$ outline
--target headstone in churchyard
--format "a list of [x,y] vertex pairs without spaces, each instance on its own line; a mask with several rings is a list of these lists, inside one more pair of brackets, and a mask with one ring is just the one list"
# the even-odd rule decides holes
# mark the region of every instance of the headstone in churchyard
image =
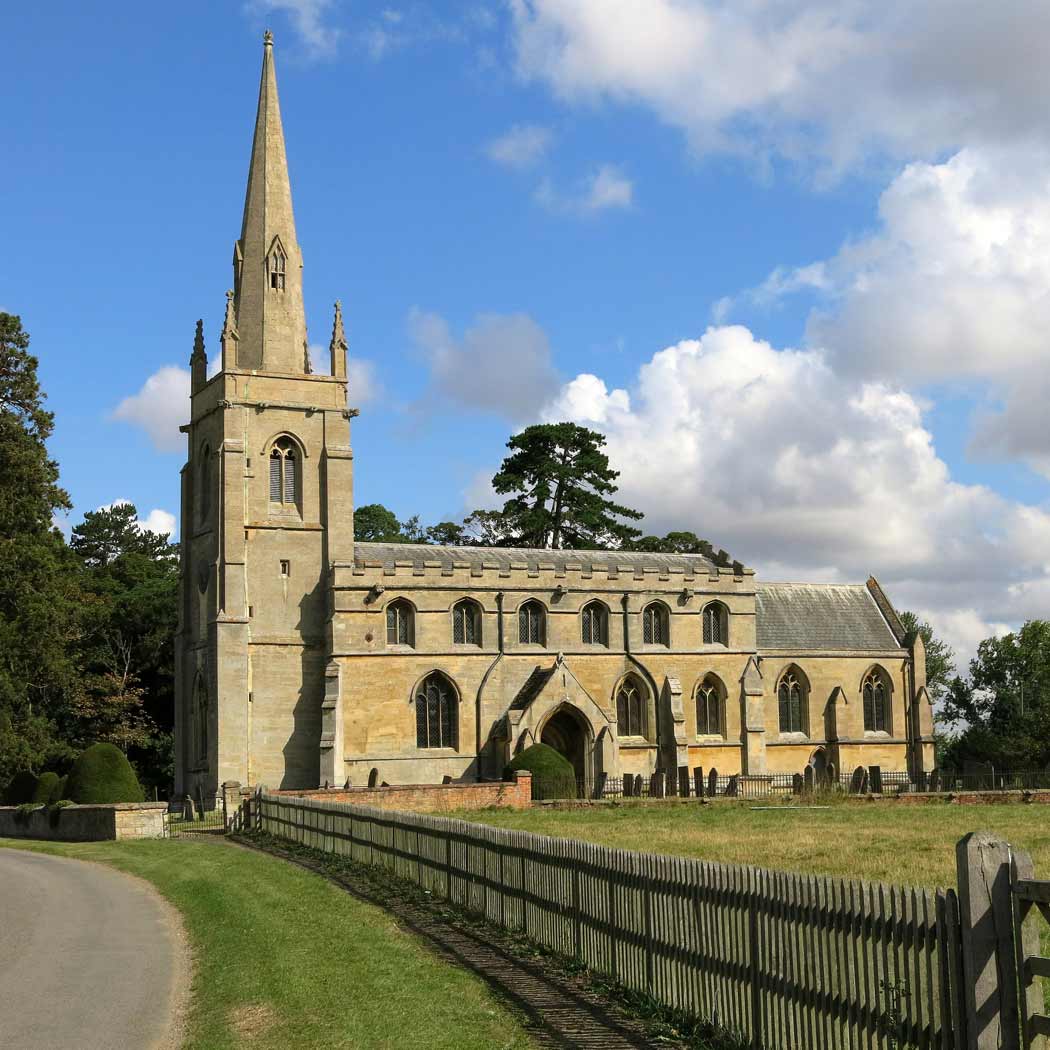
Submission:
[[651,798],[663,798],[665,793],[665,774],[663,770],[657,770],[651,776],[649,794]]
[[794,795],[801,795],[804,787],[804,780],[802,774],[797,773],[792,776],[792,790]]
[[928,776],[925,770],[920,770],[917,772],[916,783],[916,788],[919,793],[928,791]]
[[678,767],[678,792],[681,797],[686,798],[690,795],[690,779],[688,766],[683,765]]
[[694,787],[694,793],[697,798],[703,798],[705,793],[704,788],[704,776],[702,766],[694,767],[693,773]]
[[804,794],[810,795],[814,792],[816,780],[815,768],[811,765],[806,765],[803,772],[803,790]]
[[838,775],[836,766],[833,762],[829,762],[826,767],[825,771],[823,787],[826,790],[834,790],[838,785]]
[[676,769],[673,767],[667,770],[660,770],[664,775],[664,788],[666,796],[675,796],[677,793],[678,781]]
[[725,796],[734,798],[738,796],[739,792],[739,775],[735,774],[728,779],[725,791]]
[[344,786],[344,790],[349,790],[351,787],[351,778],[348,776],[345,781]]
[[643,777],[640,773],[633,776],[633,796],[637,798],[643,797]]
[[864,767],[859,766],[852,772],[849,790],[851,794],[861,794],[865,791],[867,775]]
[[934,769],[930,774],[928,783],[930,792],[939,792],[942,788],[941,783],[942,779],[940,771],[938,769]]
[[633,793],[634,779],[632,774],[626,773],[622,777],[622,794],[624,798],[631,798]]
[[967,761],[964,765],[963,771],[964,781],[964,788],[972,790],[984,790],[994,788],[995,769],[993,763],[987,762]]
[[608,776],[607,772],[603,771],[596,774],[593,793],[593,799],[600,799],[604,797]]
[[708,775],[708,797],[716,798],[718,785],[718,776],[717,769],[712,768]]
[[187,795],[183,801],[183,810],[182,815],[183,821],[195,821],[199,818],[193,798]]
[[375,788],[378,783],[379,774],[377,768],[371,768],[368,778],[368,788]]
[[877,765],[873,765],[868,768],[869,780],[869,789],[872,793],[881,794],[883,790],[881,766]]
[[452,775],[446,774],[442,778],[442,784],[445,785],[451,784],[453,781]]

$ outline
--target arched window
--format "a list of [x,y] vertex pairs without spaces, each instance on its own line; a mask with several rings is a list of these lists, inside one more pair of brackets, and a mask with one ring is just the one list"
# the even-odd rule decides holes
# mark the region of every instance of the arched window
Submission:
[[389,603],[386,609],[387,639],[387,645],[399,645],[414,646],[414,610],[412,606],[407,600],[398,599]]
[[780,733],[805,733],[806,711],[806,686],[800,673],[795,668],[789,668],[781,677],[778,687],[779,721]]
[[456,603],[453,609],[453,643],[481,646],[481,617],[480,608],[476,602],[470,599],[463,599]]
[[635,675],[627,675],[620,684],[616,694],[617,728],[619,736],[646,737],[647,692],[641,681]]
[[703,640],[704,644],[728,645],[728,613],[726,607],[720,602],[712,602],[703,608]]
[[211,457],[209,445],[204,445],[200,451],[200,459],[198,481],[198,495],[199,521],[202,525],[207,521],[210,512],[211,488],[211,465],[210,461]]
[[290,438],[279,438],[273,445],[269,459],[269,499],[271,504],[293,507],[297,504],[299,477],[299,451],[295,443]]
[[522,604],[519,610],[519,644],[545,645],[545,611],[540,602],[530,599]]
[[669,621],[667,608],[662,603],[653,602],[643,610],[643,644],[669,646]]
[[203,676],[198,674],[195,682],[191,713],[192,743],[192,751],[198,765],[203,765],[207,762],[208,754],[208,711],[207,692]]
[[724,736],[724,690],[720,681],[715,675],[709,674],[699,683],[696,693],[696,731],[698,736],[713,735]]
[[878,732],[889,732],[889,690],[886,678],[880,669],[874,668],[864,677],[862,685],[864,726],[865,731]]
[[458,739],[458,708],[456,692],[451,683],[442,673],[435,671],[426,676],[420,684],[414,699],[417,731],[417,748],[456,748]]
[[271,257],[270,280],[272,290],[284,290],[285,286],[286,266],[286,259],[283,251],[279,248],[275,248]]
[[581,625],[582,643],[590,645],[608,646],[608,609],[601,601],[593,601],[584,606],[581,616]]

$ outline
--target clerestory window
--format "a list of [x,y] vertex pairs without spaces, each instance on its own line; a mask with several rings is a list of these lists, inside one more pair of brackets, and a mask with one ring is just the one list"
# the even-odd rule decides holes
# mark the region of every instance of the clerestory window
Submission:
[[519,644],[536,644],[542,646],[546,644],[545,636],[546,634],[545,611],[542,605],[537,600],[527,600],[519,609]]
[[726,608],[721,602],[712,602],[703,608],[703,640],[704,644],[728,645],[728,617]]
[[477,603],[470,599],[464,599],[456,603],[453,609],[453,644],[460,644],[481,646],[481,621],[480,608]]
[[397,645],[414,646],[414,609],[408,601],[403,599],[397,599],[388,605],[386,611],[387,645]]
[[581,634],[583,644],[594,645],[608,646],[608,611],[605,605],[599,601],[592,601],[583,608],[581,616]]
[[662,603],[654,602],[646,607],[643,611],[643,643],[648,645],[669,646],[669,620],[667,608]]
[[781,734],[805,732],[806,714],[806,688],[800,675],[793,669],[789,669],[781,677],[778,687],[779,724]]

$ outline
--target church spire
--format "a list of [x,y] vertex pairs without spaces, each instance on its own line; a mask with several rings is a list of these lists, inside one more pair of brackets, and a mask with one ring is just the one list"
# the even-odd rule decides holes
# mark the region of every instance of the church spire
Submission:
[[301,255],[296,237],[290,185],[274,67],[272,34],[266,31],[256,121],[246,193],[241,235],[234,252],[234,304],[237,338],[237,368],[300,374],[304,373],[303,350],[306,334],[302,292]]

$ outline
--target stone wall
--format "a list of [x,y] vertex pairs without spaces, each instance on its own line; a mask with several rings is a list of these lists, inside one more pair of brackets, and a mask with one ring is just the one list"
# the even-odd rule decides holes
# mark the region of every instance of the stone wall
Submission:
[[147,802],[81,806],[75,805],[50,810],[42,807],[28,811],[21,810],[17,807],[0,807],[0,837],[37,839],[60,841],[101,841],[162,838],[164,834],[164,817],[167,810],[167,802]]
[[289,795],[329,802],[340,802],[392,810],[436,813],[493,808],[525,809],[531,806],[531,773],[517,773],[514,781],[475,783],[471,782],[430,785],[408,785],[342,790],[292,791],[271,792],[277,795]]
[[1034,803],[1045,804],[1050,803],[1050,790],[1012,790],[1008,791],[971,791],[924,793],[905,793],[891,797],[899,803],[912,805],[935,804],[975,805],[1015,803]]

